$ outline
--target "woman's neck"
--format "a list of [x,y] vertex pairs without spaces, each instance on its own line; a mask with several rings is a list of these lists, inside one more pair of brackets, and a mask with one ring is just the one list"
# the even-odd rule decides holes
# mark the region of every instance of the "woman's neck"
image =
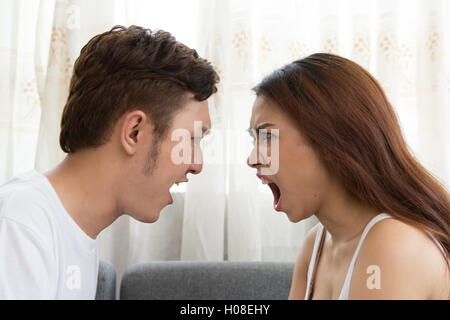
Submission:
[[368,205],[364,204],[349,196],[346,192],[341,189],[337,189],[333,192],[328,193],[327,198],[320,209],[316,214],[316,216],[330,235],[333,243],[337,245],[351,243],[359,238],[369,221],[382,212]]

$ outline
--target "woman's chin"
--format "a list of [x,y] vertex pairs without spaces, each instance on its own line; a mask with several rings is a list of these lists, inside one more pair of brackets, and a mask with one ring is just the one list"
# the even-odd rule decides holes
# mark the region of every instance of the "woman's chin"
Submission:
[[284,210],[283,211],[291,222],[296,223],[297,223],[310,217],[312,215],[306,215],[302,212],[297,211],[292,211],[288,209]]
[[303,219],[296,216],[293,216],[286,213],[287,216],[290,221],[290,222],[295,223],[300,222],[302,219],[303,221]]
[[299,221],[298,216],[299,215],[295,213],[288,209],[283,209],[282,212],[284,212],[289,220],[291,222],[295,223]]

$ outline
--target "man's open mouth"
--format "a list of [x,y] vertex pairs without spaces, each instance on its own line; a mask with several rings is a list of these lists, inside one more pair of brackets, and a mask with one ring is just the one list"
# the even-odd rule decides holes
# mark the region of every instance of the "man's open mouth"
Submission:
[[274,206],[275,210],[280,211],[281,209],[281,192],[279,187],[278,187],[276,183],[275,183],[265,176],[258,174],[257,173],[258,178],[260,178],[263,184],[268,184],[273,194],[274,198]]

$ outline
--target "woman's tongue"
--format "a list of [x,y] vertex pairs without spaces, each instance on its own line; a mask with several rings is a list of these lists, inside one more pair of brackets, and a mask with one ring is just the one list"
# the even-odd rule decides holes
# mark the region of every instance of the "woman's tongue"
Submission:
[[269,183],[269,187],[270,187],[274,197],[274,208],[276,211],[280,211],[281,209],[281,193],[279,187],[274,183]]

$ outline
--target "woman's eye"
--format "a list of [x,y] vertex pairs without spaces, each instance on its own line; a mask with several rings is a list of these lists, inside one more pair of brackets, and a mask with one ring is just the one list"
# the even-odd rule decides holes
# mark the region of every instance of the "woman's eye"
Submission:
[[271,133],[269,132],[262,132],[260,135],[261,139],[264,141],[270,140],[271,136]]

